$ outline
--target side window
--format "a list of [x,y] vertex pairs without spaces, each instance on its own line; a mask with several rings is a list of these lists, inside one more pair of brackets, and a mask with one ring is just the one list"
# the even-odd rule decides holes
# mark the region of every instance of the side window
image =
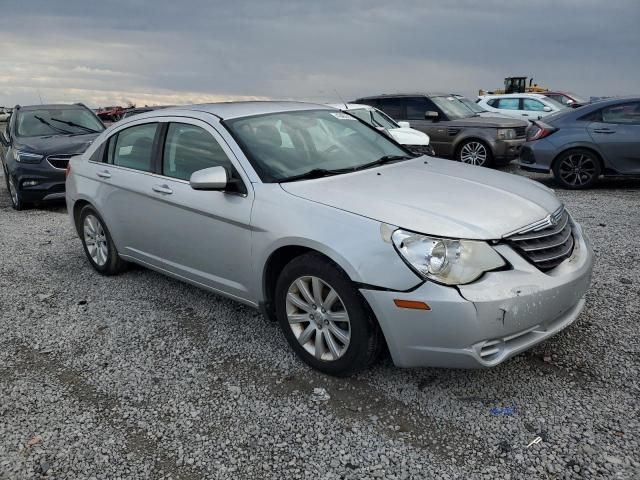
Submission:
[[495,99],[495,98],[487,101],[487,104],[492,107],[495,108],[500,108],[498,107],[499,101],[499,99]]
[[631,124],[640,125],[640,102],[631,102],[602,108],[602,122],[606,123],[627,124]]
[[153,171],[152,156],[153,144],[157,128],[157,123],[134,126],[118,132],[116,136],[111,138],[109,142],[108,156],[109,162],[115,165],[147,172]]
[[523,109],[529,111],[543,111],[545,105],[541,102],[537,100],[529,98],[524,98],[523,101]]
[[406,109],[406,118],[409,120],[425,120],[425,112],[435,109],[430,104],[425,97],[413,97],[405,99]]
[[188,181],[195,171],[217,166],[222,166],[226,168],[230,176],[233,171],[232,164],[221,147],[211,134],[202,128],[194,125],[178,123],[171,123],[168,129],[164,149],[162,170],[163,175]]
[[498,100],[498,104],[497,108],[501,109],[510,110],[518,110],[521,108],[519,107],[520,99],[518,98],[501,98],[499,99]]
[[90,156],[89,161],[101,163],[104,161],[104,151],[105,143],[107,142],[105,142],[97,148],[94,153]]
[[384,99],[379,99],[379,103],[378,108],[379,108],[395,120],[403,118],[403,99],[399,98],[382,98]]

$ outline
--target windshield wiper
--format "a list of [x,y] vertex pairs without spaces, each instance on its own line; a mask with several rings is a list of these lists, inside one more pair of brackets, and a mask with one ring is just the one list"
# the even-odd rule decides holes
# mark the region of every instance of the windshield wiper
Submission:
[[42,123],[48,126],[52,129],[59,132],[66,134],[72,134],[72,132],[59,128],[53,125],[52,124],[41,117],[36,115],[33,116]]
[[316,168],[302,174],[292,176],[279,180],[279,183],[281,183],[302,180],[319,178],[346,173],[353,172],[355,168],[333,169],[320,169]]
[[83,125],[81,125],[71,121],[67,121],[55,118],[51,118],[51,120],[65,124],[69,126],[80,128],[90,133],[99,133],[99,131]]
[[353,168],[352,171],[356,171],[371,168],[393,162],[403,160],[414,158],[407,155],[385,155],[376,160]]

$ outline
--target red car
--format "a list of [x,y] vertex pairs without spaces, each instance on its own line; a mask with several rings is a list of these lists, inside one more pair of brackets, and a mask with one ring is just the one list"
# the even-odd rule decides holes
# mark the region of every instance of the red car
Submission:
[[548,92],[540,92],[540,93],[565,106],[573,108],[577,108],[591,102],[575,94],[567,92],[553,91]]
[[119,106],[111,106],[107,107],[103,107],[98,109],[96,113],[99,118],[104,121],[110,121],[114,122],[120,120],[124,113],[123,107]]

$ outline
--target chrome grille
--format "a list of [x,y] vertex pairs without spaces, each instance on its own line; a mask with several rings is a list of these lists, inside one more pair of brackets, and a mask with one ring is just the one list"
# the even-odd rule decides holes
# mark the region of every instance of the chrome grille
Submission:
[[521,126],[523,127],[518,127],[514,128],[516,136],[516,138],[524,138],[526,135],[526,126]]
[[554,268],[571,256],[574,246],[574,241],[569,214],[562,209],[548,217],[544,223],[539,222],[530,228],[507,237],[507,241],[517,252],[542,271],[547,271]]
[[416,154],[419,155],[430,155],[432,156],[434,151],[431,145],[406,145],[406,149],[407,147],[411,152]]
[[51,155],[47,157],[47,162],[55,168],[64,170],[67,166],[71,157],[75,156],[80,154],[54,154],[56,155]]

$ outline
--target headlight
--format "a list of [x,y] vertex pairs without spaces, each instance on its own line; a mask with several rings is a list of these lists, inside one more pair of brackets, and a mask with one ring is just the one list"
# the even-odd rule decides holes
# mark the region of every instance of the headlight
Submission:
[[497,138],[503,140],[508,140],[515,139],[516,137],[516,133],[514,129],[498,129],[497,132]]
[[15,161],[22,163],[40,163],[43,158],[43,155],[34,153],[21,151],[17,150],[13,150],[13,157]]
[[482,241],[458,240],[435,238],[399,229],[392,234],[392,240],[398,251],[411,268],[421,276],[445,284],[452,285],[469,283],[480,277],[484,272],[505,266],[505,261],[490,245]]

